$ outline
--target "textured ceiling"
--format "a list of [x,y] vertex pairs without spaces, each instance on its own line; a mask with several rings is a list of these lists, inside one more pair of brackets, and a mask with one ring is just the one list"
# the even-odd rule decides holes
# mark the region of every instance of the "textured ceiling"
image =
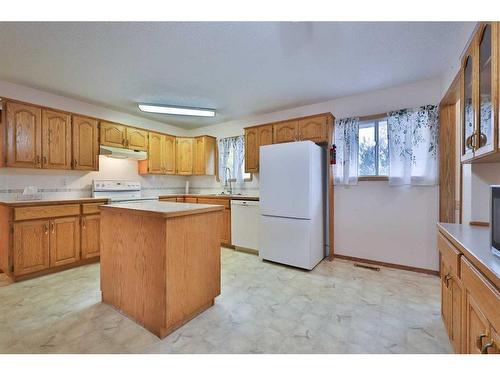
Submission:
[[[190,129],[241,117],[274,111],[440,76],[454,62],[474,24],[445,22],[401,23],[326,22],[298,23],[283,22],[145,23],[72,23],[0,23],[0,38],[1,54],[0,79],[26,85]],[[160,103],[215,108],[219,111],[214,119],[144,114],[137,109],[136,102]]]

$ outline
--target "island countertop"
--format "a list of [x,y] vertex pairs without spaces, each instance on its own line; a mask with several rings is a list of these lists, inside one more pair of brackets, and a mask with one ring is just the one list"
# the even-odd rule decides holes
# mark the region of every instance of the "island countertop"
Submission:
[[223,210],[225,206],[219,205],[188,203],[177,203],[161,201],[139,201],[137,202],[119,203],[103,205],[99,207],[102,210],[111,210],[128,211],[135,214],[150,215],[163,216],[161,217],[169,218],[215,211]]
[[500,287],[500,257],[495,256],[492,252],[490,245],[489,228],[463,224],[438,223],[439,230],[464,254],[467,259],[471,262],[498,287]]

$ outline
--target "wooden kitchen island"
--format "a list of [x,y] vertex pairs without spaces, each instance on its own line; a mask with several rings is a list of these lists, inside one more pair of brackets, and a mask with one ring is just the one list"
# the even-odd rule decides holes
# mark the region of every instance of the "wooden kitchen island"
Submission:
[[214,298],[220,294],[220,224],[224,207],[215,205],[145,201],[101,206],[101,282],[102,300],[137,322],[156,335],[162,338],[214,304]]

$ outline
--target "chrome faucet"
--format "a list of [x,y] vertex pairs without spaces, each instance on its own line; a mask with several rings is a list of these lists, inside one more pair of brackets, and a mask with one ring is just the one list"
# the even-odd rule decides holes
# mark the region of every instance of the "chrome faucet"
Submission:
[[229,181],[229,189],[228,191],[231,196],[232,192],[232,188],[231,175],[231,171],[229,167],[227,167],[225,168],[226,174],[225,188],[227,188],[227,184]]

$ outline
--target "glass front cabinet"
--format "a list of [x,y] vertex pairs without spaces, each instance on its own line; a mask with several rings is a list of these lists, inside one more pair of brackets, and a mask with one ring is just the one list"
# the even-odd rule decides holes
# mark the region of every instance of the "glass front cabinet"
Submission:
[[500,149],[499,138],[498,105],[499,73],[498,58],[499,50],[498,46],[499,36],[498,22],[487,22],[479,24],[468,48],[462,59],[461,74],[461,98],[460,102],[462,131],[461,162],[488,161],[498,159],[497,153]]

